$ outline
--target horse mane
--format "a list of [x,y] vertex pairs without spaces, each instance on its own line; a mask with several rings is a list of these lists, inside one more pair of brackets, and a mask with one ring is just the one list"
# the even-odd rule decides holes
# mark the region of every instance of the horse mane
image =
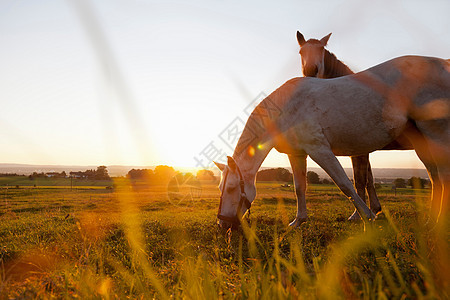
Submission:
[[354,73],[349,67],[339,60],[337,59],[335,55],[326,49],[325,48],[324,57],[324,73],[323,78],[334,78],[347,75],[354,74]]

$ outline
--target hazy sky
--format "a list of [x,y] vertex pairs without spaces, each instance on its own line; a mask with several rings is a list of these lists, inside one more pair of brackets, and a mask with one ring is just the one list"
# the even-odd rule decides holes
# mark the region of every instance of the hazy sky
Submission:
[[[219,137],[229,125],[246,119],[245,107],[263,93],[268,94],[287,80],[301,74],[299,53],[295,35],[298,29],[308,38],[320,38],[332,31],[328,49],[355,71],[360,71],[399,55],[414,54],[450,58],[450,1],[391,1],[335,1],[290,1],[266,3],[258,1],[126,1],[1,0],[0,8],[0,163],[67,164],[99,165],[104,164],[196,166],[196,159],[205,159],[201,152],[212,145],[230,156],[233,151]],[[372,167],[422,167],[412,151],[385,151],[371,154]],[[288,158],[273,151],[264,166],[288,166]],[[349,159],[343,159],[344,166],[349,166]]]

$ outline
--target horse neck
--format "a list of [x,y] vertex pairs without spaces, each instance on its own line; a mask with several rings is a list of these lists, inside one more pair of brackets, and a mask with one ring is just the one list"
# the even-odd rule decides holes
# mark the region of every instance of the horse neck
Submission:
[[352,74],[354,74],[354,72],[346,65],[336,58],[336,56],[327,50],[325,50],[324,56],[324,60],[325,70],[323,76],[319,76],[322,78],[334,78]]
[[246,180],[254,182],[256,178],[256,174],[267,155],[275,145],[284,142],[280,138],[280,134],[277,123],[282,115],[283,108],[292,98],[298,86],[300,78],[293,78],[274,91],[261,102],[257,106],[251,114],[243,130],[236,147],[233,156],[241,170]]
[[254,154],[252,156],[249,152],[251,151],[246,151],[242,153],[237,153],[233,154],[233,158],[234,158],[241,171],[245,181],[250,182],[254,182],[256,178],[256,175],[260,167],[272,148],[271,146],[270,149],[259,149],[255,150]]
[[244,129],[236,147],[233,156],[235,160],[241,171],[245,181],[251,182],[255,181],[257,172],[270,151],[273,147],[273,144],[271,140],[268,141],[264,139],[264,136],[267,136],[267,132],[262,134],[258,137],[252,140],[251,144],[248,144],[244,141],[248,141],[245,136],[248,134],[254,134],[255,131],[249,129],[249,122]]

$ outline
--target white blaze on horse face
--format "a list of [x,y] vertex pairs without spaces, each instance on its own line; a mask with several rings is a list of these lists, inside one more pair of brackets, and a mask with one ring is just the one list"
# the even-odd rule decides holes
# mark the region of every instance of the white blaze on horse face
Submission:
[[243,215],[242,212],[237,213],[237,209],[239,204],[240,199],[240,195],[239,176],[236,171],[232,171],[227,165],[222,173],[221,181],[219,185],[219,190],[221,191],[222,199],[222,205],[219,213],[224,216],[232,218],[236,216],[240,217]]
[[301,47],[300,52],[302,63],[302,69],[304,76],[309,77],[320,77],[324,72],[323,68],[324,64],[324,50],[325,52],[324,46],[319,43],[315,43],[307,42]]
[[316,77],[323,78],[325,72],[324,67],[325,67],[324,62],[325,48],[331,35],[331,33],[323,37],[321,40],[311,39],[305,42],[303,35],[297,31],[297,39],[300,46],[301,47],[300,52],[302,60],[302,68],[304,76],[309,77]]

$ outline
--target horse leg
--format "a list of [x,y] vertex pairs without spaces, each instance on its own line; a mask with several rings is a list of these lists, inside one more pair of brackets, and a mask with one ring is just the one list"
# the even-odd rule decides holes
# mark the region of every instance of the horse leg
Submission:
[[[448,215],[448,201],[450,197],[450,151],[447,147],[439,145],[433,142],[429,142],[429,153],[431,153],[432,160],[428,160],[428,153],[425,154],[427,160],[422,160],[424,163],[430,176],[431,181],[433,186],[432,190],[430,210],[430,216],[433,221],[437,222],[445,220]],[[422,152],[419,154],[417,150],[419,157],[424,156]]]
[[432,184],[432,189],[430,211],[430,218],[435,222],[439,222],[443,223],[449,216],[449,211],[448,202],[450,198],[450,152],[448,148],[440,145],[437,145],[431,142],[427,150],[425,146],[416,149],[416,152],[426,167]]
[[[443,188],[442,197],[440,205],[440,209],[436,219],[440,224],[445,226],[446,221],[448,225],[448,218],[450,214],[449,202],[450,198],[450,166],[447,165],[445,169],[439,168],[439,174],[441,179]],[[450,160],[450,155],[449,158]]]
[[438,168],[435,162],[431,158],[431,154],[429,150],[422,146],[422,147],[414,149],[415,151],[421,161],[422,161],[426,168],[432,185],[431,199],[430,212],[431,219],[435,221],[437,220],[440,208],[441,201],[443,189],[443,185],[440,178]]
[[[449,210],[448,203],[450,196],[450,149],[449,118],[444,122],[423,121],[416,123],[421,133],[414,146],[419,156],[427,167],[433,184],[431,209],[430,212],[431,220],[436,222],[430,232],[431,240],[428,240],[433,248],[433,257],[430,261],[434,270],[431,275],[436,278],[435,283],[438,288],[447,288],[449,279],[448,275],[449,255],[449,245],[448,240],[449,224]],[[426,157],[423,160],[421,156]],[[428,165],[431,165],[430,170]]]
[[[366,203],[365,197],[366,195],[367,176],[368,166],[368,155],[362,155],[360,156],[353,156],[351,157],[353,169],[353,173],[354,183],[358,196]],[[352,215],[347,220],[356,221],[361,219],[361,218],[356,209],[355,209]]]
[[307,156],[288,155],[291,166],[293,172],[293,176],[295,191],[297,202],[297,213],[295,219],[290,224],[289,226],[298,227],[307,220],[306,197],[305,199],[306,185],[306,168],[307,162],[306,160]]
[[373,220],[375,216],[360,197],[359,197],[347,175],[337,159],[329,147],[323,145],[321,146],[315,147],[308,149],[306,149],[308,154],[316,163],[324,169],[333,180],[336,184],[341,190],[349,199],[354,205],[358,212],[362,217],[365,223],[370,219]]
[[[448,137],[444,137],[440,140],[444,142],[444,146],[437,143],[426,137],[427,130],[426,126],[422,126],[425,128],[418,128],[422,131],[410,130],[407,136],[413,145],[418,156],[425,166],[429,175],[432,186],[431,202],[430,209],[430,216],[434,221],[438,221],[440,212],[443,211],[446,216],[448,208],[446,207],[449,198],[450,180],[450,153]],[[428,136],[436,138],[439,135],[437,131],[431,128]]]
[[[444,145],[431,141],[429,144],[429,148],[437,169],[438,176],[435,175],[433,176],[438,178],[441,188],[440,190],[433,191],[433,195],[430,212],[432,219],[443,224],[446,222],[449,215],[449,209],[448,204],[450,197],[450,144]],[[439,202],[439,196],[441,197]]]
[[[358,194],[363,201],[367,203],[365,199],[366,193],[366,189],[369,197],[370,208],[374,214],[378,213],[382,209],[374,187],[373,176],[371,168],[369,159],[369,155],[351,156],[353,168],[354,182]],[[353,221],[360,220],[360,217],[356,209],[353,214],[347,219]]]
[[370,161],[368,161],[367,183],[366,187],[369,199],[370,204],[370,208],[374,214],[381,212],[381,207],[378,196],[377,195],[374,183],[373,173],[372,173]]
[[[378,198],[373,181],[372,169],[370,166],[369,155],[361,155],[357,156],[352,156],[353,172],[353,178],[358,195],[366,204],[366,189],[369,196],[370,210],[375,214],[381,211],[380,199],[379,201]],[[351,221],[356,221],[361,219],[356,209],[353,213],[348,219]]]

